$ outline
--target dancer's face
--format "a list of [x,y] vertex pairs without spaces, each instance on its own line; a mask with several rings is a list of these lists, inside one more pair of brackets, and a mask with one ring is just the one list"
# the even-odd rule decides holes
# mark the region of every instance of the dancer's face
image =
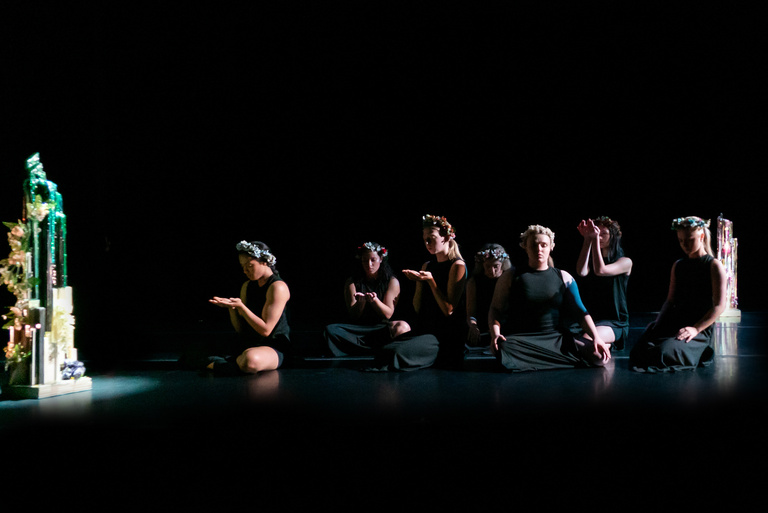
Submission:
[[502,272],[502,261],[498,260],[485,260],[483,263],[484,273],[486,277],[491,278],[497,278],[501,276]]
[[552,247],[550,237],[545,234],[536,234],[535,237],[529,238],[527,250],[529,265],[535,269],[546,269],[548,266],[548,262]]
[[423,229],[423,238],[426,248],[430,254],[435,254],[442,253],[447,251],[447,238],[440,235],[438,228],[431,227]]
[[381,265],[381,258],[377,252],[373,251],[365,251],[361,256],[361,261],[364,271],[368,277],[372,278],[376,277]]
[[264,276],[268,268],[267,264],[247,255],[241,254],[239,256],[240,264],[244,273],[250,281],[255,281]]
[[700,256],[705,253],[704,246],[704,241],[705,235],[703,230],[694,228],[686,228],[677,230],[678,241],[682,250],[689,256]]

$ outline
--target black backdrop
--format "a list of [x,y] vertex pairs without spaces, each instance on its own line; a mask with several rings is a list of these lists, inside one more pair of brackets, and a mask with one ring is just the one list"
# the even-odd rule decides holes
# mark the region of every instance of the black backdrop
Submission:
[[161,331],[193,331],[222,322],[222,312],[205,302],[212,295],[235,294],[241,279],[233,244],[242,239],[266,241],[274,250],[280,272],[291,287],[294,324],[312,330],[337,319],[342,285],[355,247],[370,239],[389,247],[394,268],[418,267],[427,255],[420,243],[422,214],[444,215],[455,225],[462,252],[469,257],[483,242],[497,241],[519,257],[518,236],[528,224],[545,224],[556,232],[555,264],[571,271],[581,242],[575,228],[583,217],[609,215],[622,223],[625,250],[636,262],[629,296],[633,311],[657,310],[664,298],[670,265],[681,254],[669,226],[672,218],[687,215],[731,218],[740,243],[739,294],[743,310],[764,309],[758,258],[762,253],[760,173],[764,162],[758,95],[764,88],[756,6],[749,4],[670,6],[670,2],[510,3],[502,7],[370,5],[342,8],[337,5],[235,5],[72,8],[29,4],[3,10],[2,52],[3,80],[0,213],[6,221],[19,217],[25,158],[38,151],[49,179],[59,184],[69,225],[69,279],[75,289],[78,344],[85,358],[108,354],[130,355],[143,346],[162,350]]

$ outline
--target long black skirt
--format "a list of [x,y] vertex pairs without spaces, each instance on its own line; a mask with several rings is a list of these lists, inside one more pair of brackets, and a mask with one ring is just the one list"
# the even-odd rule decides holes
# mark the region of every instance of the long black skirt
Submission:
[[413,334],[407,333],[398,337],[375,351],[373,365],[366,370],[375,371],[411,371],[431,367],[436,361],[440,345],[438,339],[432,334]]
[[588,366],[579,355],[579,351],[572,335],[567,332],[549,331],[538,333],[520,333],[505,336],[506,340],[499,340],[499,349],[497,356],[499,363],[506,369],[513,372],[577,368]]
[[325,326],[324,337],[329,351],[335,356],[356,356],[369,355],[391,341],[388,325],[385,321],[377,324],[369,325],[361,325],[349,323],[338,323]]
[[714,361],[714,349],[712,345],[712,330],[708,328],[700,333],[688,342],[676,339],[669,329],[648,328],[640,337],[630,352],[629,367],[633,370],[639,372],[669,372],[683,370],[693,370],[700,366],[708,366]]

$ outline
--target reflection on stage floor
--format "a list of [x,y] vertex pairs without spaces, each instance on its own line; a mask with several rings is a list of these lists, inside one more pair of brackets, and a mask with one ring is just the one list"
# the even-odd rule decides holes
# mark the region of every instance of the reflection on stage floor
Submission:
[[[672,478],[673,469],[713,476],[715,464],[753,476],[744,462],[763,454],[761,414],[766,413],[766,316],[744,312],[741,322],[718,324],[716,331],[717,354],[714,365],[693,371],[651,375],[631,372],[627,367],[628,348],[616,352],[606,368],[510,374],[499,372],[491,358],[470,358],[464,371],[432,369],[400,373],[362,372],[365,360],[312,358],[297,366],[254,376],[222,377],[180,369],[171,361],[152,361],[89,371],[93,390],[41,400],[0,400],[0,431],[9,451],[18,450],[28,455],[48,443],[69,449],[98,472],[98,465],[121,465],[124,460],[140,465],[144,458],[158,459],[179,478],[203,465],[226,468],[243,458],[269,455],[270,467],[284,477],[268,481],[275,487],[302,479],[319,486],[338,486],[338,478],[350,482],[380,480],[398,471],[397,481],[427,471],[443,488],[452,477],[477,491],[492,468],[531,472],[577,473],[598,470],[606,481],[626,483],[632,473],[653,463],[655,475]],[[36,440],[38,445],[7,445],[11,439]],[[640,323],[631,330],[635,338],[643,328]]]

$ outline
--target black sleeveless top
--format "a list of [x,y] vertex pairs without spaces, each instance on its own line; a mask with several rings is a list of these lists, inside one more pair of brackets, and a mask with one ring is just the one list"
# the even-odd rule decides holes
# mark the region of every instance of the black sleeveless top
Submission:
[[675,266],[675,288],[671,318],[677,328],[684,326],[691,326],[701,319],[713,305],[713,297],[711,273],[714,258],[709,255],[697,258],[685,258],[678,260]]
[[[249,347],[258,346],[269,346],[283,352],[287,352],[290,332],[287,316],[287,304],[282,313],[278,322],[268,337],[264,337],[260,335],[249,325],[244,326],[242,333],[243,342]],[[256,315],[261,317],[263,309],[267,299],[267,291],[272,284],[278,281],[283,281],[277,274],[273,274],[263,286],[259,286],[258,281],[249,281],[246,286],[246,306]]]
[[[440,338],[448,339],[465,337],[466,327],[466,310],[465,293],[463,289],[457,305],[453,305],[453,314],[447,318],[441,310],[428,286],[424,285],[422,292],[420,310],[418,316],[418,331],[422,333],[431,333]],[[442,262],[435,260],[430,260],[425,270],[431,272],[437,286],[447,296],[450,270],[456,259]]]
[[[627,288],[629,277],[626,273],[614,276],[598,276],[592,273],[577,280],[583,301],[595,323],[602,321],[609,321],[605,324],[618,328],[629,326],[629,318],[627,298]],[[605,262],[609,264],[615,262],[615,260]]]

